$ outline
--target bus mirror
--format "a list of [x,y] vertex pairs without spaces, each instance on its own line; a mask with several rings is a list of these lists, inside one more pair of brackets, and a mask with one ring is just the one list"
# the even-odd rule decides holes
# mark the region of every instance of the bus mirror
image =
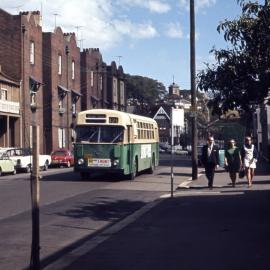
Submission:
[[120,146],[118,145],[117,144],[114,148],[114,158],[120,158]]

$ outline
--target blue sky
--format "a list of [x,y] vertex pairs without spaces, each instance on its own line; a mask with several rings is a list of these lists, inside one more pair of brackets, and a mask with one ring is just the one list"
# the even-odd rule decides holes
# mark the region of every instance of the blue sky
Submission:
[[[84,48],[99,47],[104,60],[108,65],[113,60],[118,63],[120,58],[120,62],[126,73],[150,77],[161,82],[167,87],[174,81],[183,89],[190,89],[189,62],[189,0],[79,0],[31,0],[27,1],[17,0],[1,0],[0,7],[13,14],[23,10],[42,10],[43,16],[43,31],[53,31],[55,24],[62,27],[65,32],[73,32],[78,33],[78,45]],[[227,47],[222,37],[216,30],[218,23],[223,20],[236,18],[240,13],[240,9],[235,0],[195,0],[196,16],[196,64],[197,70],[203,69],[203,62],[214,62],[213,56],[209,55],[209,50],[214,46],[218,48]]]

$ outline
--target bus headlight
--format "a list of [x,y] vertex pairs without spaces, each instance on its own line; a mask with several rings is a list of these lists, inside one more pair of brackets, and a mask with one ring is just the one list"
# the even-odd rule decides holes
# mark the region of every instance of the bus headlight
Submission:
[[114,168],[115,167],[119,165],[119,160],[114,160],[113,163]]
[[78,165],[82,165],[84,163],[84,159],[83,160],[82,158],[78,159],[78,163],[77,161]]

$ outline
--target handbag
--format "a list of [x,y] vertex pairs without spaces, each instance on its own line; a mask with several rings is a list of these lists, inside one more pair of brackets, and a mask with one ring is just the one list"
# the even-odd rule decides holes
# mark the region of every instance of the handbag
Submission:
[[244,168],[241,168],[239,172],[239,178],[244,178],[245,174],[245,172]]

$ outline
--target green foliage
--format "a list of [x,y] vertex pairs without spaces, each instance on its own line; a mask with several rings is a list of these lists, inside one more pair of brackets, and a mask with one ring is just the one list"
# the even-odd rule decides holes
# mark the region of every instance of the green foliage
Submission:
[[230,47],[226,49],[222,49],[218,50],[214,48],[210,51],[215,55],[216,64],[212,65],[207,64],[205,69],[198,74],[198,87],[202,90],[207,91],[211,91],[213,98],[209,103],[213,109],[213,113],[221,114],[231,109],[241,109],[245,111],[249,111],[253,104],[258,104],[262,102],[267,95],[270,84],[270,5],[268,0],[262,5],[253,1],[237,0],[242,9],[242,13],[240,17],[232,21],[226,20],[220,23],[216,30],[220,33],[223,32],[225,41],[229,43]]
[[163,99],[166,93],[166,89],[164,85],[156,80],[146,77],[136,75],[132,75],[126,74],[126,86],[128,98],[134,105],[138,105],[138,112],[136,113],[147,114],[148,111],[149,113],[149,108],[153,107],[158,102]]

